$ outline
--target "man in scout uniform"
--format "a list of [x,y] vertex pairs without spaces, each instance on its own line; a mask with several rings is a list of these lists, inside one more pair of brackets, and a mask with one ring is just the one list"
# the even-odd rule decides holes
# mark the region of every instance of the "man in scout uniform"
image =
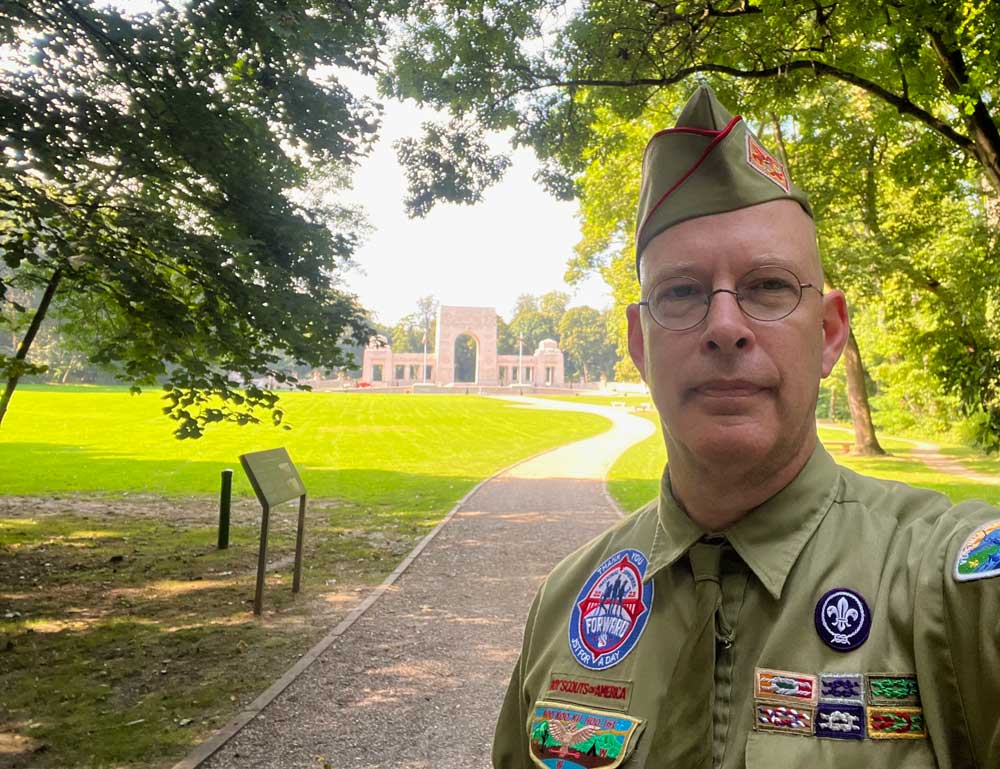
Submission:
[[655,134],[645,150],[636,239],[641,301],[628,307],[629,349],[661,417],[669,458],[658,499],[562,561],[543,584],[529,613],[523,646],[498,722],[492,759],[496,769],[615,767],[682,769],[765,767],[944,769],[1000,767],[1000,578],[1000,511],[983,503],[952,504],[939,494],[862,476],[836,465],[818,442],[814,418],[819,379],[830,373],[848,337],[847,308],[841,291],[825,291],[809,203],[779,162],[703,86],[687,103],[675,128]]

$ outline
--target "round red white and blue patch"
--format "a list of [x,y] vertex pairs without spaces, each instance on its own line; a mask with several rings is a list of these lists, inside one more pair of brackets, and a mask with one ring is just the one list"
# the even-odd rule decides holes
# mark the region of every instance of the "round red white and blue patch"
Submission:
[[632,651],[645,628],[653,598],[653,583],[643,584],[643,578],[649,561],[639,550],[627,549],[618,552],[606,559],[587,580],[576,598],[569,625],[569,646],[576,660],[584,667],[593,670],[602,670],[614,666]]

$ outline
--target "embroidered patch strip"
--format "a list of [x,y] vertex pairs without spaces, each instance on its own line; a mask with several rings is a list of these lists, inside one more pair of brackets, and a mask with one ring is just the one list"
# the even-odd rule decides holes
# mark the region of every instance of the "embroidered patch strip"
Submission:
[[816,676],[787,671],[757,668],[755,672],[755,697],[768,700],[795,703],[804,703],[814,704],[816,699]]
[[821,702],[816,709],[815,731],[816,737],[831,739],[843,739],[860,740],[864,739],[866,722],[864,706],[859,704],[843,703],[827,703]]
[[814,708],[806,707],[796,707],[764,702],[755,702],[754,728],[758,731],[770,731],[808,735],[813,735]]
[[912,674],[866,674],[868,697],[868,703],[872,705],[905,706],[918,706],[920,702],[918,685],[916,676]]
[[864,686],[864,678],[862,674],[836,673],[820,673],[820,701],[831,702],[863,704],[865,691]]
[[529,751],[534,764],[543,769],[594,769],[615,769],[628,758],[644,726],[644,721],[621,714],[573,707],[558,702],[538,701],[535,705],[529,735]]
[[918,708],[900,707],[891,708],[881,707],[868,707],[867,712],[867,727],[869,737],[873,739],[917,739],[926,738],[927,734],[922,709]]
[[972,581],[1000,575],[1000,520],[994,520],[979,527],[969,535],[960,549],[956,558],[953,577],[958,581]]
[[632,683],[623,681],[592,679],[575,675],[555,673],[551,676],[547,696],[562,699],[561,695],[567,695],[585,700],[592,700],[606,707],[625,710],[629,707],[632,691]]

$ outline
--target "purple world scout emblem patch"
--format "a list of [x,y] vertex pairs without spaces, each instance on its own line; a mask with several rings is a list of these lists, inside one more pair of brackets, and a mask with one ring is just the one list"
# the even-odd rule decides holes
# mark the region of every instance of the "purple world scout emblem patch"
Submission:
[[871,613],[866,601],[858,592],[847,588],[834,588],[823,595],[816,604],[814,617],[816,630],[821,640],[829,647],[837,651],[846,652],[856,649],[867,641],[871,627]]
[[653,583],[643,584],[643,577],[648,565],[648,559],[637,549],[624,549],[607,558],[588,578],[576,598],[569,623],[569,646],[576,660],[584,667],[593,670],[607,669],[618,663],[633,650],[645,627],[653,599]]

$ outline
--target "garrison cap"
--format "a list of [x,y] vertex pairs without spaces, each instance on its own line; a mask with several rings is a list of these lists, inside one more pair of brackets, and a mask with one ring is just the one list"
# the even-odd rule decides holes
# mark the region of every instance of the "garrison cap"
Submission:
[[797,201],[809,216],[813,216],[805,193],[792,183],[784,166],[765,149],[740,116],[732,116],[720,102],[709,86],[699,87],[684,107],[675,127],[658,132],[650,140],[644,152],[636,232],[636,268],[638,276],[640,254],[654,237],[675,224],[698,217],[726,212],[778,199],[789,199]]

